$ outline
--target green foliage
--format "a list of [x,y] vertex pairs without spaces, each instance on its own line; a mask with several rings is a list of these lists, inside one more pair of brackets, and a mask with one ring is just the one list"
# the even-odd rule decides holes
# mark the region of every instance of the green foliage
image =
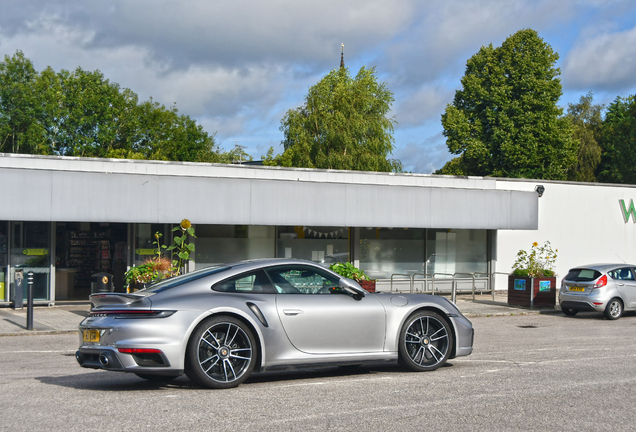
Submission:
[[[188,242],[190,237],[195,238],[194,230],[189,220],[183,219],[179,226],[172,229],[172,232],[181,232],[182,235],[175,235],[173,239],[173,244],[169,247],[161,243],[162,233],[156,232],[154,236],[156,241],[152,241],[156,248],[155,257],[148,259],[138,266],[133,267],[123,274],[128,287],[134,283],[144,284],[180,275],[191,254],[194,253],[195,245]],[[172,260],[164,256],[164,251],[170,251]]]
[[395,172],[402,172],[402,165],[399,161],[387,159],[394,149],[393,142],[394,119],[387,117],[394,99],[392,93],[385,84],[378,82],[374,68],[368,69],[362,67],[354,79],[346,67],[333,70],[310,88],[304,105],[296,109],[289,110],[281,121],[281,130],[284,134],[284,153],[273,158],[273,148],[264,159],[264,164],[294,167]]
[[336,263],[332,264],[329,268],[333,271],[346,278],[352,279],[359,282],[362,281],[370,280],[368,276],[362,271],[349,262],[343,263]]
[[632,95],[626,98],[617,97],[609,106],[603,123],[602,146],[604,151],[601,157],[601,169],[598,176],[600,182],[636,184],[636,96]]
[[182,236],[175,235],[173,239],[173,244],[166,249],[172,252],[173,259],[172,264],[174,275],[179,275],[182,271],[184,266],[188,261],[191,254],[194,253],[195,245],[188,242],[189,237],[196,238],[196,236],[189,220],[184,219],[179,226],[172,229],[172,232],[181,232]]
[[56,72],[49,67],[40,73],[35,70],[30,60],[26,59],[21,51],[12,56],[5,56],[0,65],[0,152],[93,157],[165,160],[203,162],[232,162],[233,152],[225,153],[216,144],[214,134],[210,135],[189,116],[180,114],[174,105],[168,108],[152,100],[140,103],[136,94],[132,91],[108,80],[98,71],[89,72],[79,68],[72,72],[64,70]]
[[555,275],[554,270],[558,249],[553,250],[549,241],[547,241],[540,247],[537,242],[533,242],[530,252],[521,249],[517,254],[517,258],[513,266],[513,275],[517,276],[532,277],[552,277]]
[[602,115],[603,105],[594,105],[592,91],[586,95],[581,97],[577,104],[568,104],[568,110],[567,117],[572,124],[574,132],[574,138],[579,142],[579,146],[577,162],[568,173],[568,179],[574,181],[595,182],[596,178],[595,174],[598,166],[601,161],[601,147],[599,143],[602,137],[602,130],[603,122]]
[[442,123],[450,152],[459,156],[435,173],[441,174],[468,175],[546,179],[566,179],[568,170],[576,161],[578,146],[572,135],[571,122],[562,117],[562,109],[556,105],[562,93],[559,69],[554,67],[559,55],[531,29],[525,29],[514,34],[504,41],[501,47],[494,48],[490,45],[482,48],[468,60],[465,74],[461,81],[463,87],[456,92],[453,103],[448,105],[442,117]]

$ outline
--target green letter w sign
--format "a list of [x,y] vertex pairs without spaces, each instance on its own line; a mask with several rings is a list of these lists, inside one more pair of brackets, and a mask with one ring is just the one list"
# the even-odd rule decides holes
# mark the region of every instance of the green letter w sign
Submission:
[[625,201],[621,199],[619,202],[621,207],[622,213],[625,222],[626,224],[629,220],[631,214],[634,223],[636,223],[636,209],[633,201],[631,198],[630,201],[629,208],[626,208]]

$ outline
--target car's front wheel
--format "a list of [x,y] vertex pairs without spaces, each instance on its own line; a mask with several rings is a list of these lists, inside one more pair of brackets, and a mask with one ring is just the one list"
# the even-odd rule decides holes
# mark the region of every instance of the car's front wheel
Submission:
[[450,327],[446,320],[436,313],[431,311],[419,311],[410,316],[405,323],[400,334],[399,354],[400,364],[414,371],[432,371],[445,364],[451,352],[453,337]]
[[623,309],[623,304],[619,298],[613,298],[608,304],[604,312],[605,317],[610,320],[614,320],[618,319],[622,315]]
[[577,309],[567,308],[562,308],[563,313],[568,316],[572,316],[576,315],[579,311]]
[[205,320],[195,329],[188,343],[186,358],[186,374],[193,382],[204,387],[219,389],[236,387],[247,379],[255,367],[257,356],[256,341],[249,327],[241,321],[235,318],[227,316],[214,316]]

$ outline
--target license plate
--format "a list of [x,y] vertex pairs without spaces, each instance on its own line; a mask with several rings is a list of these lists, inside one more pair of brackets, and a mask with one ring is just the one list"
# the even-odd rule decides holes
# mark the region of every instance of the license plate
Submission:
[[100,334],[99,330],[84,330],[83,333],[83,341],[86,342],[99,342],[100,340]]
[[569,287],[569,291],[584,292],[585,290],[585,288],[584,287],[580,287],[572,286],[574,287]]

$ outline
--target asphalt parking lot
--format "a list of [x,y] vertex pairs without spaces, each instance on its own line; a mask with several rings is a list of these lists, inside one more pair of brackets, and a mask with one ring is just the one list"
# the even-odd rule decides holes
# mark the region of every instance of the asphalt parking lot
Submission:
[[628,315],[616,321],[607,321],[597,314],[580,314],[573,318],[552,312],[547,314],[485,316],[472,318],[476,332],[474,353],[470,356],[451,360],[447,366],[430,373],[407,373],[394,365],[381,364],[350,369],[332,368],[257,374],[239,388],[220,391],[199,389],[182,377],[168,385],[155,385],[131,375],[80,369],[73,356],[78,343],[77,334],[43,334],[0,337],[0,381],[4,396],[2,430],[136,430],[143,429],[180,430],[369,430],[373,431],[429,429],[440,430],[632,430],[635,423],[636,342],[633,336],[636,329],[636,316]]

